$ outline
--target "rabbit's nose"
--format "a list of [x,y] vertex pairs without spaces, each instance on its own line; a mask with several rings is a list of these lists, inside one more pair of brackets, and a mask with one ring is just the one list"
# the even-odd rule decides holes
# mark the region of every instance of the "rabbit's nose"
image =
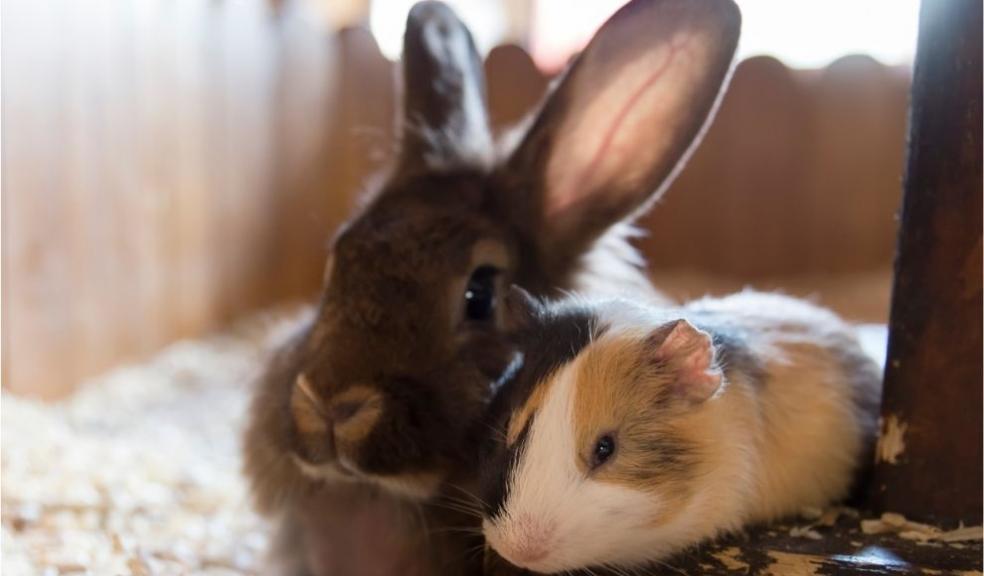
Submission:
[[349,446],[353,446],[367,437],[378,421],[383,411],[383,398],[378,390],[365,386],[356,386],[343,392],[333,399],[329,406],[328,415],[337,443]]
[[330,417],[333,424],[343,424],[356,415],[365,404],[365,399],[340,402],[332,406],[330,410]]

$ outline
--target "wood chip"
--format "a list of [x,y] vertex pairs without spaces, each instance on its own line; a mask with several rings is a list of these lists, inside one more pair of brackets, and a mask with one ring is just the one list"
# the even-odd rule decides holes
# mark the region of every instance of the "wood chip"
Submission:
[[813,540],[820,540],[824,537],[820,533],[816,531],[810,526],[798,526],[790,529],[789,534],[791,537],[798,538],[805,538]]
[[936,539],[943,542],[978,541],[984,539],[984,527],[979,525],[970,527],[963,527],[942,533],[937,535]]
[[982,526],[962,527],[949,531],[944,531],[940,528],[928,524],[911,521],[897,513],[885,513],[878,519],[867,519],[861,521],[861,531],[866,534],[896,533],[900,538],[921,542],[952,542],[982,540],[984,533]]

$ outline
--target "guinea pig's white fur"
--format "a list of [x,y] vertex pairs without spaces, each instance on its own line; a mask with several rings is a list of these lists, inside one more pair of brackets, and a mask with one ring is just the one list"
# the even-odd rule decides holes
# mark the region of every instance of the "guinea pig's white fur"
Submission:
[[[507,442],[515,442],[518,429],[529,426],[510,472],[501,509],[482,523],[488,543],[509,562],[541,573],[605,565],[627,567],[642,565],[723,532],[795,512],[806,506],[821,506],[846,496],[868,437],[872,436],[880,375],[875,362],[863,355],[850,327],[830,312],[793,298],[747,291],[725,298],[699,300],[679,309],[659,310],[617,300],[593,303],[597,337],[568,362],[538,384],[520,408],[512,412]],[[592,470],[585,460],[597,435],[606,433],[605,425],[630,425],[618,414],[651,414],[637,404],[650,401],[644,384],[625,382],[640,375],[634,356],[647,353],[639,343],[680,317],[706,327],[715,343],[710,370],[721,379],[715,393],[694,403],[681,402],[663,412],[653,410],[653,423],[633,423],[633,434],[652,424],[652,446],[669,454],[666,467],[645,462],[650,455],[615,451],[611,459]],[[655,375],[653,386],[669,386],[666,376]],[[597,422],[576,421],[586,413]]]

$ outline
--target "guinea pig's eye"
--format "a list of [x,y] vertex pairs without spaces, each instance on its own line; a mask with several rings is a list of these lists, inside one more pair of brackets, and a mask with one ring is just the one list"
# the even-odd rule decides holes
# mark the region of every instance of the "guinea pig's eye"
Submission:
[[592,456],[592,469],[596,468],[610,459],[614,453],[616,448],[615,439],[610,435],[607,434],[600,437],[597,441],[594,448]]
[[465,319],[472,321],[487,321],[493,317],[496,304],[495,279],[499,271],[493,266],[481,266],[474,271],[469,280],[464,294],[465,304]]

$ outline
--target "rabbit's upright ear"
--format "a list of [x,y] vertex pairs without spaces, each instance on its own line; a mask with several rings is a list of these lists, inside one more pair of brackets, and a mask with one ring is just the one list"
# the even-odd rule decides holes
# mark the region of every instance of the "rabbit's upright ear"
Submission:
[[551,258],[576,256],[613,224],[638,214],[663,192],[708,123],[729,76],[740,30],[740,13],[732,0],[634,0],[619,10],[601,28],[543,104],[530,129],[505,166],[507,178],[518,178],[518,184],[511,187],[524,197],[517,200],[536,229],[533,233],[542,243],[541,250]]
[[493,149],[486,108],[484,75],[481,60],[469,31],[450,8],[439,2],[427,1],[416,4],[409,13],[404,41],[403,64],[403,81],[404,91],[401,160],[401,168],[405,170],[436,170],[478,165],[486,166],[490,163]]

